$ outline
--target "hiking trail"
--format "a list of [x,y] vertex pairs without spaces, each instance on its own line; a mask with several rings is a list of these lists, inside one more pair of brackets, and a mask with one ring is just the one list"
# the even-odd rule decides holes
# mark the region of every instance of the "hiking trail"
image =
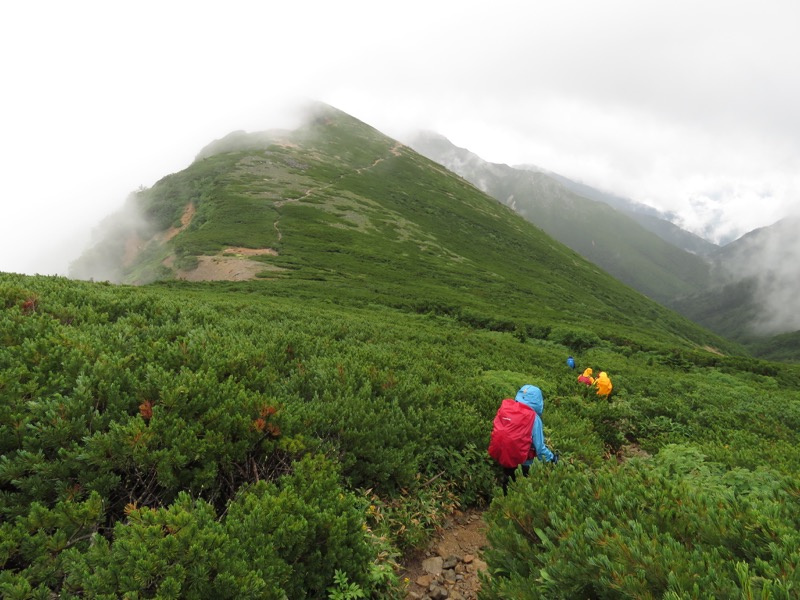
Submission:
[[476,600],[480,586],[479,573],[488,568],[482,557],[482,552],[489,546],[486,534],[487,527],[482,518],[483,511],[472,509],[465,511],[456,511],[433,536],[427,548],[408,557],[402,562],[401,577],[407,582],[405,600],[436,600],[446,598],[450,600]]
[[[278,215],[272,226],[276,232],[278,242],[281,242],[283,235],[279,227],[279,223],[281,216],[278,209],[288,203],[299,202],[307,198],[313,194],[320,192],[332,187],[342,179],[351,173],[343,172],[331,182],[321,185],[309,188],[299,198],[283,198],[272,203]],[[375,167],[379,164],[385,161],[387,157],[378,157],[374,162],[369,165],[355,169],[355,174],[360,174]],[[400,149],[403,145],[399,142],[396,142],[389,150],[390,154],[396,157],[402,156]]]

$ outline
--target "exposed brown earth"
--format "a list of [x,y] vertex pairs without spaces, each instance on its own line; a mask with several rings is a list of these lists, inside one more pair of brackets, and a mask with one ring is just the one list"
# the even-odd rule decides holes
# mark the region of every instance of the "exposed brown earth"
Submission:
[[[251,256],[278,255],[273,248],[254,249],[239,247],[227,247],[217,256],[197,256],[198,264],[195,269],[174,271],[177,278],[189,281],[240,281],[252,279],[265,271],[278,271],[283,270],[265,263],[248,259]],[[157,242],[162,244],[172,239],[189,226],[196,213],[196,206],[188,202],[180,219],[180,227],[172,227],[157,236],[149,242],[132,235],[126,242],[123,265],[129,266],[148,243]],[[161,263],[173,270],[175,257],[171,255]]]
[[407,583],[406,600],[434,600],[444,598],[455,600],[476,600],[480,587],[479,573],[486,571],[487,565],[482,559],[482,552],[488,545],[486,534],[486,526],[479,511],[456,511],[446,524],[434,536],[427,549],[407,558],[403,566],[402,576]]
[[121,263],[123,267],[127,268],[131,265],[142,250],[147,241],[135,234],[129,236],[125,241],[125,248]]
[[232,254],[246,256],[255,256],[266,255],[277,256],[278,252],[271,248],[267,248],[255,249],[239,247],[227,247],[222,252],[223,255]]
[[196,212],[196,206],[191,202],[187,204],[181,217],[181,227],[171,227],[164,233],[161,242],[169,241],[186,228],[191,222]]
[[[190,270],[176,270],[176,278],[188,281],[243,281],[253,279],[260,273],[267,271],[282,271],[283,269],[261,262],[234,255],[229,256],[223,255],[214,256],[199,256],[197,268]],[[173,269],[174,257],[170,256],[162,264]],[[262,254],[269,254],[275,251],[262,252]]]

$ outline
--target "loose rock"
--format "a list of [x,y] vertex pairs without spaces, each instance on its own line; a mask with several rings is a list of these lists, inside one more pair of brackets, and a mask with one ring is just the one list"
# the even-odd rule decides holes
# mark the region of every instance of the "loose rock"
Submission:
[[481,553],[488,545],[485,534],[486,529],[479,512],[473,511],[467,514],[457,512],[433,538],[428,548],[421,552],[404,567],[407,582],[406,600],[476,600],[480,587],[479,573],[487,569],[486,563],[480,559]]

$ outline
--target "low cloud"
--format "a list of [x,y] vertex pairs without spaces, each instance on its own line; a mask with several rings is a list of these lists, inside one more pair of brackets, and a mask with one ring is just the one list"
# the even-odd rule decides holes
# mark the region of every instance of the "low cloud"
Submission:
[[755,301],[759,309],[758,316],[749,326],[756,335],[771,335],[800,330],[800,280],[796,277],[797,267],[800,262],[800,236],[796,235],[800,227],[800,215],[793,215],[768,228],[753,231],[735,244],[735,252],[727,261],[736,279],[750,279],[756,282]]
[[800,236],[796,235],[800,228],[800,217],[792,217],[782,221],[779,226],[780,235],[768,237],[763,244],[758,262],[747,264],[746,268],[758,281],[757,298],[764,311],[754,325],[754,329],[760,333],[780,333],[800,330],[800,279],[796,278],[797,267],[800,262]]
[[69,266],[69,276],[76,279],[120,282],[122,277],[122,269],[127,262],[132,259],[141,244],[153,235],[154,229],[141,212],[136,193],[132,193],[121,209],[102,220],[92,231],[90,245]]

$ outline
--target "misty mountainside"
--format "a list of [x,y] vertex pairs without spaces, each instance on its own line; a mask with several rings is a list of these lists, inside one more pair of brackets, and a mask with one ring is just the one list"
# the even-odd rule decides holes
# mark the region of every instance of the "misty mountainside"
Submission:
[[[688,252],[706,257],[716,252],[720,246],[680,227],[674,223],[675,215],[664,213],[652,207],[634,201],[630,199],[605,192],[555,173],[547,172],[547,174],[560,182],[566,187],[579,195],[589,199],[605,203],[635,220],[640,225],[671,244]],[[523,165],[516,168],[532,168]],[[532,170],[540,170],[534,166]]]
[[800,251],[796,234],[798,219],[788,218],[772,226],[759,229],[721,247],[682,229],[669,220],[670,216],[631,200],[610,194],[531,165],[515,167],[487,162],[468,150],[456,147],[443,136],[425,131],[409,142],[417,151],[448,168],[507,205],[557,239],[627,284],[716,333],[745,344],[758,356],[789,361],[800,354],[800,310],[796,266]]
[[770,226],[757,229],[722,247],[712,255],[715,275],[707,289],[697,295],[686,297],[675,304],[675,309],[694,321],[727,337],[750,345],[757,355],[777,360],[784,360],[800,353],[800,284],[797,276],[800,253],[800,240],[796,234],[800,225],[800,217],[788,217]]
[[[435,133],[425,132],[417,135],[409,143],[414,149],[469,181],[488,194],[511,208],[559,241],[571,248],[621,281],[663,304],[669,305],[674,299],[703,290],[709,278],[709,263],[697,254],[710,252],[714,244],[707,243],[631,202],[531,167],[517,168],[488,162],[467,150],[455,146],[445,138]],[[696,254],[686,249],[692,247]]]
[[[123,211],[106,219],[99,242],[73,264],[72,277],[130,283],[179,280],[194,281],[236,281],[262,293],[301,294],[324,287],[325,296],[354,298],[501,327],[533,331],[543,323],[563,325],[614,336],[637,335],[644,328],[675,343],[712,347],[739,354],[743,349],[701,328],[628,287],[459,176],[351,116],[327,106],[317,106],[307,124],[295,130],[250,134],[235,132],[203,149],[191,166],[131,195]],[[584,207],[586,200],[565,191],[568,198]]]

